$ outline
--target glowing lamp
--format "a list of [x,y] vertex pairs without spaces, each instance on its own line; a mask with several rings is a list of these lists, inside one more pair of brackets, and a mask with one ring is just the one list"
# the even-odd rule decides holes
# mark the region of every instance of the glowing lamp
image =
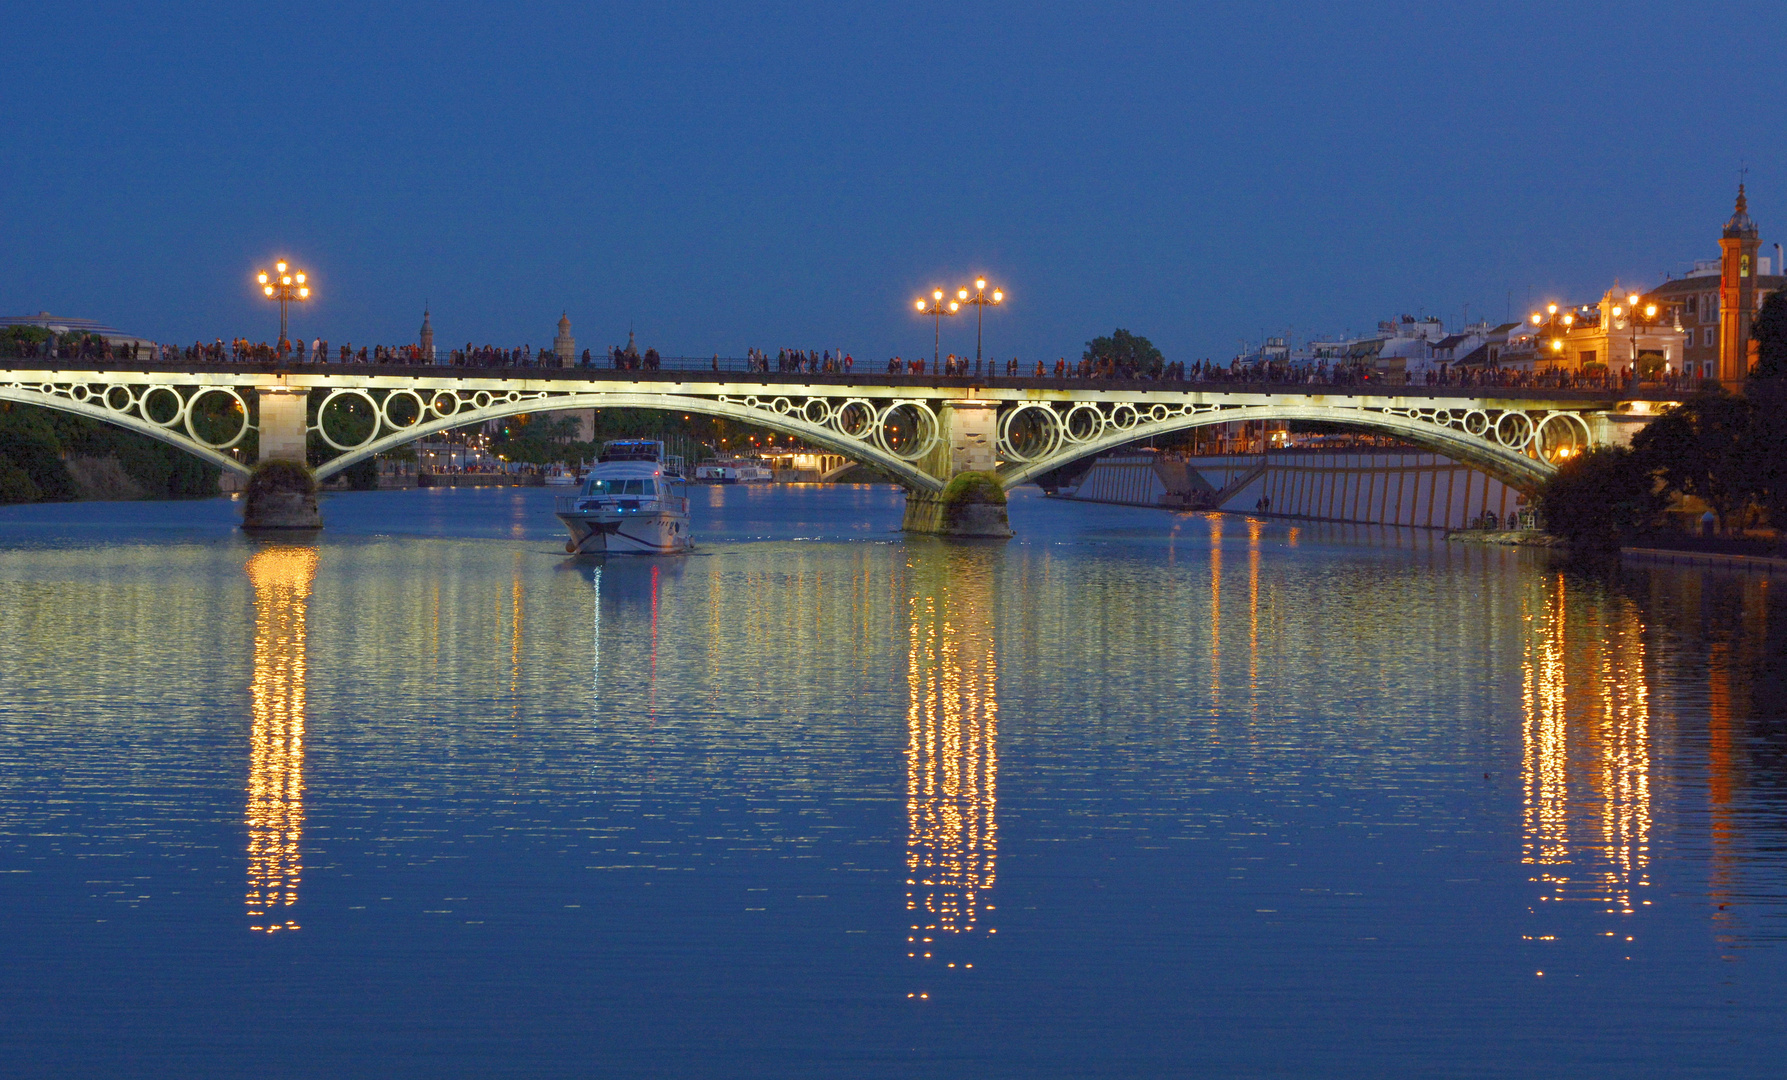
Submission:
[[1628,303],[1635,308],[1640,298],[1637,294],[1632,294],[1628,296]]
[[301,287],[299,290],[299,294],[300,298],[307,298],[310,290],[306,287]]
[[1563,342],[1557,338],[1552,341],[1552,350],[1555,352],[1561,352],[1563,348]]
[[271,297],[274,291],[273,287],[269,285],[270,286],[265,286],[263,290],[265,295]]
[[939,289],[934,291],[933,298],[940,301],[944,298],[944,294],[942,290]]
[[1554,303],[1547,306],[1547,310],[1549,314],[1554,315],[1558,312],[1558,305]]
[[296,282],[301,285],[305,283],[306,278],[303,273],[297,273],[295,277]]
[[1534,325],[1539,325],[1542,320],[1542,316],[1536,312],[1531,315],[1531,320]]
[[996,290],[993,294],[994,301],[997,303],[1002,302],[1003,296],[1002,291]]
[[922,299],[916,300],[916,310],[923,312],[926,308],[926,302]]
[[952,301],[949,306],[950,310],[953,312],[959,310],[959,305],[956,301]]
[[278,272],[283,274],[287,268],[287,264],[283,261],[276,262],[276,269]]
[[968,296],[968,289],[963,288],[958,290],[957,296],[959,300],[966,300]]
[[1645,309],[1645,314],[1647,318],[1654,317],[1657,312],[1657,306],[1654,304],[1648,304]]
[[260,283],[265,284],[268,280],[268,275],[263,272],[258,275],[258,279]]
[[1617,305],[1612,308],[1612,314],[1616,317],[1623,315],[1623,309]]
[[984,290],[986,286],[986,282],[985,279],[976,279],[975,283],[977,290]]
[[1570,314],[1566,314],[1563,319],[1564,324],[1567,326],[1573,325],[1574,319],[1574,315]]

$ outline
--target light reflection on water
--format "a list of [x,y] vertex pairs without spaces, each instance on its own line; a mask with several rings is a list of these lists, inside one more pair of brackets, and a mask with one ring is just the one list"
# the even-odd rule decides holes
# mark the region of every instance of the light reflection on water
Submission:
[[[1787,614],[1761,581],[1661,567],[1600,581],[1554,570],[1532,554],[1448,545],[1432,535],[1014,500],[1015,543],[985,546],[898,539],[898,496],[876,489],[707,492],[697,555],[682,560],[565,560],[548,509],[513,493],[383,493],[330,499],[317,547],[255,546],[205,516],[213,505],[21,508],[0,512],[0,871],[0,945],[10,957],[0,1035],[40,1072],[140,1073],[205,1044],[216,1072],[244,1072],[275,1052],[299,1074],[329,1075],[369,1056],[426,1063],[444,1046],[472,1073],[576,1071],[749,1075],[1086,1074],[1121,1060],[1130,1074],[1604,1073],[1636,1061],[1752,1076],[1782,1052],[1787,809],[1781,675]],[[57,1016],[124,1032],[136,1057],[89,1050]],[[140,516],[146,540],[117,541],[119,515]]]
[[258,550],[248,560],[246,570],[254,589],[255,620],[248,795],[246,812],[248,881],[246,902],[251,931],[299,930],[292,907],[297,904],[302,871],[305,699],[307,675],[306,640],[306,608],[318,558],[315,548],[281,545]]

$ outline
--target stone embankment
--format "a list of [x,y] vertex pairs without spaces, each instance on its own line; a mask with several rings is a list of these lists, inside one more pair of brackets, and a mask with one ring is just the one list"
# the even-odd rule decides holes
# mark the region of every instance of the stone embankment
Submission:
[[1468,543],[1555,548],[1565,547],[1565,542],[1561,539],[1538,530],[1522,529],[1511,530],[1499,529],[1465,529],[1449,531],[1446,535],[1446,540]]

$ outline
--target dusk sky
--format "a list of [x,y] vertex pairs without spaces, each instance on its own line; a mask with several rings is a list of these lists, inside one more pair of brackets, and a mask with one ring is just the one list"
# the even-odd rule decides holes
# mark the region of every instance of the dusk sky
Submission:
[[[1617,280],[1648,285],[1712,256],[1743,165],[1766,256],[1787,236],[1786,3],[1452,4],[1364,2],[1349,4],[375,4],[39,4],[8,9],[9,79],[0,106],[8,136],[0,310],[87,316],[161,341],[276,336],[277,314],[251,288],[253,270],[286,253],[312,274],[319,299],[294,316],[294,333],[362,344],[413,342],[426,300],[441,346],[547,344],[562,309],[583,348],[638,339],[671,355],[741,355],[745,347],[845,348],[861,359],[930,353],[933,327],[911,311],[914,296],[985,272],[1012,297],[986,320],[990,354],[1054,360],[1118,325],[1152,338],[1170,360],[1225,359],[1262,335],[1356,332],[1399,313],[1502,318],[1546,297],[1589,302]],[[944,351],[974,353],[973,316],[944,327]]]

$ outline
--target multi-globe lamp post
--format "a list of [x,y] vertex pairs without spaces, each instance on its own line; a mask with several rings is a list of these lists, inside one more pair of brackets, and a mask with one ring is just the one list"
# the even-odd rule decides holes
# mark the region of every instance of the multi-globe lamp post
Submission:
[[310,290],[306,283],[306,274],[288,266],[286,261],[278,260],[271,275],[265,270],[258,272],[258,279],[265,297],[278,301],[280,308],[280,320],[279,343],[285,343],[288,337],[288,307],[291,302],[303,302],[309,300]]
[[1612,307],[1612,315],[1617,318],[1623,314],[1627,321],[1629,332],[1629,350],[1628,359],[1633,378],[1638,378],[1638,357],[1636,346],[1636,337],[1638,326],[1641,321],[1647,324],[1655,320],[1659,307],[1654,303],[1647,304],[1641,309],[1639,305],[1642,298],[1639,294],[1633,293],[1628,295],[1624,312],[1620,306]]
[[936,288],[929,299],[920,297],[916,302],[916,310],[922,314],[928,313],[934,316],[934,351],[933,370],[937,367],[940,355],[940,319],[946,315],[953,316],[959,312],[960,303],[955,300],[946,301],[944,291]]
[[1003,302],[1004,294],[1002,290],[995,289],[989,294],[987,290],[987,282],[985,278],[977,278],[974,283],[974,290],[971,294],[967,288],[959,289],[957,295],[959,302],[975,306],[977,310],[977,347],[976,354],[977,370],[982,357],[982,318],[985,307],[998,305]]

